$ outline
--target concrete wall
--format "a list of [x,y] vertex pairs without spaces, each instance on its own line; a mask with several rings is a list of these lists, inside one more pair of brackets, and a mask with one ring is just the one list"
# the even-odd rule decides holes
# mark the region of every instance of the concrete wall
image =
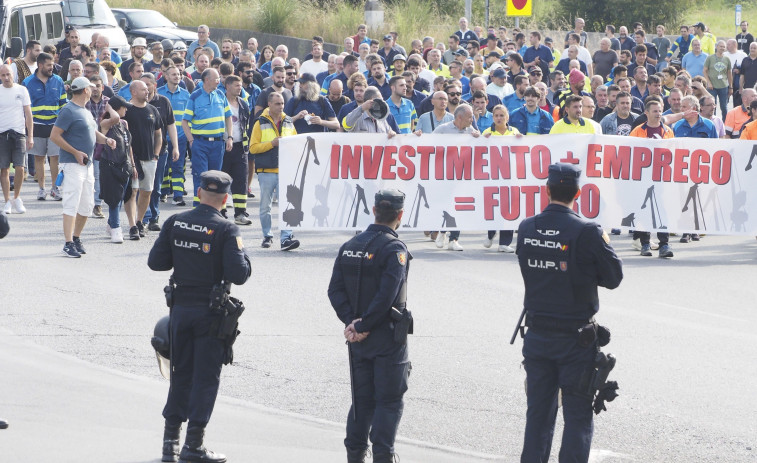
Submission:
[[[240,40],[243,44],[243,48],[246,48],[247,40],[251,37],[255,37],[258,41],[260,48],[268,44],[272,45],[275,49],[277,45],[282,44],[287,46],[289,50],[289,56],[301,59],[307,54],[311,52],[313,42],[309,39],[303,39],[259,32],[248,30],[214,28],[210,27],[210,38],[219,45],[225,37],[234,40]],[[324,50],[333,53],[341,50],[341,46],[334,44],[324,44]],[[182,28],[189,30],[196,30],[196,27],[190,27],[182,26]]]

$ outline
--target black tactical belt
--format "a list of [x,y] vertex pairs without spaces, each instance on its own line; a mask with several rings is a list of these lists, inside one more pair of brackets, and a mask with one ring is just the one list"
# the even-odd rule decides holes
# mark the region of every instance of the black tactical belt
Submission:
[[574,333],[588,324],[593,323],[593,319],[588,320],[566,319],[562,319],[551,317],[527,315],[525,325],[530,329],[540,330],[565,333]]

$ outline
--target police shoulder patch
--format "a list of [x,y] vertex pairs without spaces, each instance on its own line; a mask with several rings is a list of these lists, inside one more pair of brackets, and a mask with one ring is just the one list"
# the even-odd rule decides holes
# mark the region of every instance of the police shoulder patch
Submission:
[[397,252],[397,258],[399,262],[400,265],[405,266],[407,262],[407,253],[403,251],[404,252]]
[[603,240],[608,244],[610,244],[610,238],[608,234],[603,229],[602,236]]
[[236,239],[237,245],[239,250],[243,250],[244,248],[244,246],[243,241],[241,236],[237,236]]

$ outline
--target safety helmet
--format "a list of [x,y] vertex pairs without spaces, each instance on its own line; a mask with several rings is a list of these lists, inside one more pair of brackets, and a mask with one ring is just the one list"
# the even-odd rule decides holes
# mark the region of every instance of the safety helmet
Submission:
[[170,329],[170,316],[165,316],[156,323],[154,330],[154,335],[151,340],[152,347],[154,348],[160,371],[163,377],[170,380]]

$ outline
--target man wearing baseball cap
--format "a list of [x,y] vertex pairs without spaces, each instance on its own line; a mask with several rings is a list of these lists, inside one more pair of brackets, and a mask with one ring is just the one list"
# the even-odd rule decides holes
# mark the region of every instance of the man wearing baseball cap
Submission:
[[72,98],[61,110],[51,131],[50,140],[60,147],[59,161],[62,174],[63,206],[63,227],[65,242],[62,252],[63,257],[80,258],[86,251],[80,239],[81,234],[94,205],[94,177],[93,164],[91,160],[96,142],[106,144],[113,150],[116,146],[115,140],[108,138],[97,130],[97,124],[86,106],[91,97],[91,89],[94,85],[86,77],[77,77],[71,84]]

